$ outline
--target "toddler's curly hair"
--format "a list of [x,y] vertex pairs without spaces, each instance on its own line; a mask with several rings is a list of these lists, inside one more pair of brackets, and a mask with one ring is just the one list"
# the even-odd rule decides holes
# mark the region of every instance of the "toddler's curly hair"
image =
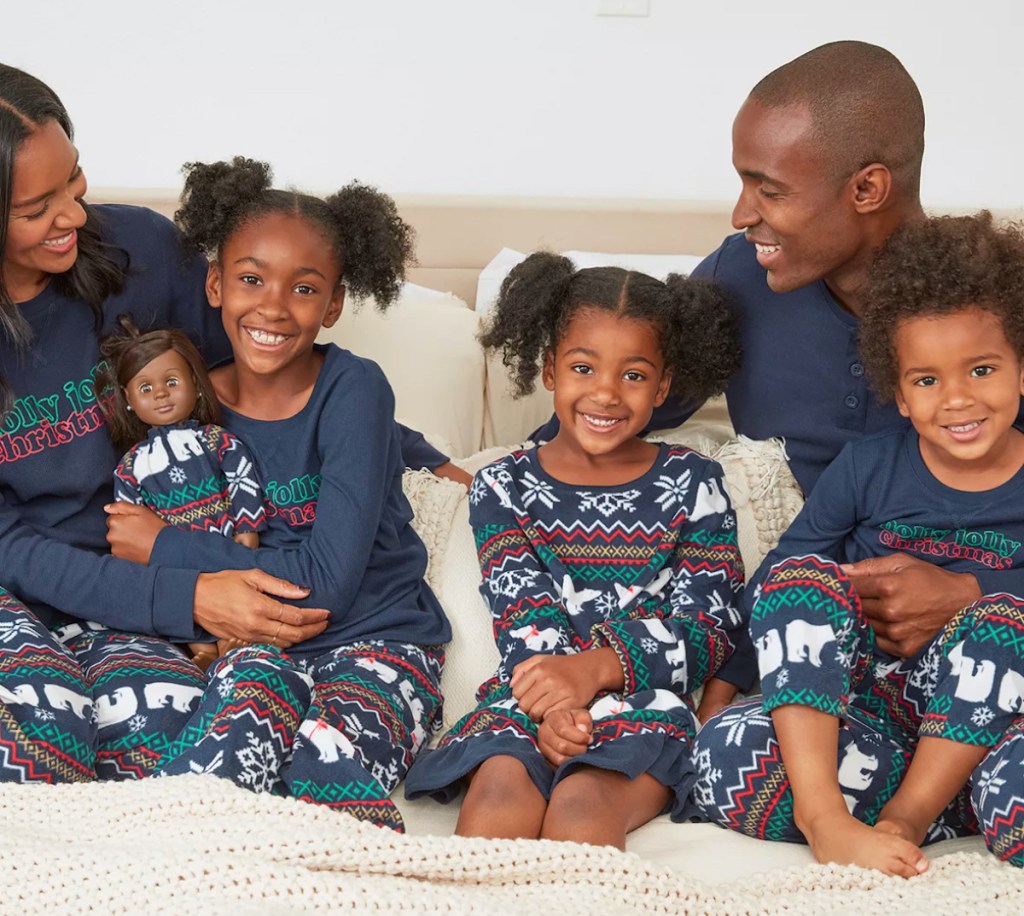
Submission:
[[663,282],[647,275],[617,267],[576,268],[570,259],[549,252],[536,252],[515,267],[503,281],[490,321],[479,338],[486,349],[500,350],[504,365],[510,369],[516,397],[531,393],[546,355],[554,351],[571,320],[581,308],[609,310],[620,317],[648,321],[656,328],[667,370],[672,373],[670,393],[690,403],[699,403],[721,392],[739,366],[741,357],[737,322],[719,287],[709,282],[673,274]]
[[371,296],[381,311],[397,300],[407,265],[413,262],[414,232],[400,217],[393,199],[373,188],[355,181],[323,199],[297,191],[273,189],[271,169],[267,163],[236,156],[230,162],[186,163],[183,169],[186,176],[180,206],[175,216],[186,250],[197,249],[215,261],[225,243],[239,227],[270,213],[287,213],[304,218],[323,230],[331,243],[341,271],[341,281],[357,302]]
[[898,358],[894,341],[901,322],[915,318],[953,314],[975,306],[998,316],[1009,344],[1018,355],[1024,356],[1024,234],[1019,224],[997,225],[989,211],[981,211],[975,215],[961,217],[941,216],[906,225],[893,233],[872,261],[864,297],[865,305],[860,328],[860,350],[871,384],[884,402],[892,399],[898,388]]

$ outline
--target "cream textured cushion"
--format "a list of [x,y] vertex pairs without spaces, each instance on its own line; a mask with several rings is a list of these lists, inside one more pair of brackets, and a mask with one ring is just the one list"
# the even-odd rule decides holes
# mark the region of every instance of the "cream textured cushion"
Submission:
[[462,300],[450,295],[407,284],[400,299],[382,315],[370,300],[357,309],[348,304],[335,327],[321,331],[319,342],[332,342],[380,364],[396,396],[396,417],[411,428],[450,444],[452,457],[469,455],[480,449],[484,407],[485,368],[483,351],[476,339],[479,318]]

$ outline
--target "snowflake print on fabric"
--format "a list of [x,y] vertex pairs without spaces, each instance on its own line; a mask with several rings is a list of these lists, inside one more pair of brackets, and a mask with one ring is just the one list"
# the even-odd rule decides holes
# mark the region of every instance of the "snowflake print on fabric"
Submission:
[[770,716],[761,712],[754,712],[742,711],[735,713],[728,713],[719,717],[717,721],[717,728],[727,728],[726,745],[734,745],[738,746],[743,744],[746,730],[753,727],[768,728],[772,725]]
[[142,640],[131,641],[130,637],[108,641],[98,649],[99,653],[104,656],[120,654],[126,652],[126,642],[131,642],[131,656],[150,656],[157,657],[164,650]]
[[250,731],[247,736],[247,745],[236,752],[236,758],[242,770],[237,778],[240,785],[246,786],[257,792],[269,791],[276,780],[276,772],[279,765],[278,757],[270,741],[262,741]]
[[[24,641],[26,637],[32,637],[36,632],[36,626],[33,621],[25,617],[19,617],[12,621],[5,621],[0,624],[0,643],[7,643],[17,640],[20,642]],[[32,645],[38,645],[38,643],[33,642]]]
[[789,673],[787,668],[780,668],[776,673],[776,684],[779,689],[783,687],[789,682]]
[[941,658],[937,652],[927,652],[918,662],[908,679],[910,686],[920,690],[928,696],[933,696],[938,683]]
[[1002,788],[1006,783],[1006,779],[1000,777],[1000,773],[1009,761],[1005,757],[998,761],[995,767],[990,770],[984,770],[978,780],[977,785],[980,792],[979,801],[982,808],[984,808],[989,794],[999,795]]
[[217,772],[223,764],[224,760],[224,751],[219,749],[213,759],[207,764],[203,765],[195,761],[189,761],[190,772],[201,775],[208,774],[213,774]]
[[731,626],[737,627],[741,625],[743,621],[742,615],[738,609],[731,603],[727,602],[716,589],[710,593],[710,602],[708,607],[708,611],[719,619]]
[[734,516],[726,515],[722,520],[722,525],[723,529],[728,530],[732,529],[736,524]]
[[232,500],[236,499],[239,491],[256,497],[260,492],[260,487],[254,475],[254,467],[252,461],[244,457],[240,461],[237,469],[233,471],[225,469],[225,477],[227,481],[229,495]]
[[524,485],[522,492],[524,505],[528,507],[536,500],[548,508],[552,508],[559,500],[554,494],[553,488],[549,483],[540,480],[529,471],[524,471],[523,476]]
[[852,670],[856,649],[850,638],[853,630],[853,621],[851,617],[843,623],[835,632],[837,644],[835,655],[836,661],[846,670]]
[[218,679],[217,690],[219,695],[222,699],[226,699],[233,694],[235,687],[235,680],[230,677],[222,677]]
[[694,762],[699,775],[693,789],[694,801],[703,808],[709,808],[715,801],[714,785],[722,778],[722,769],[711,767],[711,753],[709,749],[703,749],[695,755]]
[[654,501],[664,510],[670,509],[677,503],[682,504],[689,489],[692,475],[690,470],[686,470],[683,474],[674,479],[667,475],[660,475],[653,485],[662,491]]
[[469,493],[469,500],[471,505],[478,505],[485,495],[487,491],[487,487],[479,476],[474,476]]
[[616,493],[594,493],[590,491],[578,491],[581,498],[579,507],[581,511],[595,509],[606,518],[617,513],[636,512],[635,500],[641,495],[641,491],[633,489]]
[[180,466],[174,466],[169,469],[168,474],[172,482],[176,484],[183,484],[187,479],[187,474]]
[[370,768],[373,776],[387,791],[391,791],[394,786],[399,782],[400,776],[397,760],[393,758],[386,763],[379,761],[373,761]]
[[649,654],[653,654],[654,652],[658,651],[660,646],[657,640],[648,637],[644,637],[640,641],[641,646],[644,651]]
[[596,608],[602,616],[606,619],[611,615],[619,610],[619,604],[616,596],[608,592],[603,592],[597,599],[595,603]]
[[693,604],[694,600],[691,587],[692,579],[691,573],[687,570],[681,568],[677,570],[673,579],[673,586],[670,599],[673,606],[678,607],[685,607]]
[[979,727],[984,727],[990,724],[995,717],[995,713],[987,706],[983,705],[975,708],[971,716],[971,720],[973,724]]
[[148,719],[145,715],[137,714],[128,719],[127,725],[132,732],[139,732],[146,726]]
[[532,587],[540,575],[537,571],[526,569],[512,569],[499,574],[493,578],[488,580],[488,586],[493,594],[513,598],[519,595],[525,588]]
[[51,721],[55,719],[55,714],[49,710],[38,708],[35,711],[35,717],[43,721]]

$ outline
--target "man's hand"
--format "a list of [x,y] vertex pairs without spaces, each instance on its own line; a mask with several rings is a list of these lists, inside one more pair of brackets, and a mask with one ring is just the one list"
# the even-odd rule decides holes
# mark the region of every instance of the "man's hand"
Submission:
[[592,718],[586,709],[560,709],[550,713],[538,728],[538,746],[545,758],[552,767],[556,768],[569,759],[586,751],[592,738]]
[[107,514],[108,541],[113,555],[120,558],[143,564],[148,564],[156,538],[166,525],[164,521],[147,507],[127,502],[115,502],[104,506],[104,510]]
[[884,557],[867,559],[840,567],[854,585],[869,623],[875,631],[878,646],[884,651],[897,657],[910,657],[927,644],[958,611],[972,604],[983,595],[974,575],[950,572],[916,557],[903,553],[895,553]]
[[599,691],[623,689],[623,678],[621,664],[612,648],[599,648],[572,655],[535,655],[515,667],[510,683],[514,695],[522,711],[539,723],[548,713],[556,709],[586,708]]
[[309,590],[272,576],[260,570],[236,570],[199,574],[194,596],[193,613],[196,623],[216,637],[237,639],[247,643],[266,643],[283,649],[312,638],[322,632],[328,625],[329,612],[323,609],[297,608],[274,600],[270,595],[296,600],[308,597]]

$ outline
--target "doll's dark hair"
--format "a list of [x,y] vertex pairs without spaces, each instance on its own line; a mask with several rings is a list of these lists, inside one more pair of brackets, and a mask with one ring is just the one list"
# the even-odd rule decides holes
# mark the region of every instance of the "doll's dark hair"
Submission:
[[341,270],[341,281],[357,301],[372,296],[381,311],[398,298],[407,265],[413,258],[413,229],[400,218],[393,200],[375,189],[355,181],[324,199],[292,190],[273,189],[269,164],[237,156],[229,162],[186,163],[183,169],[186,176],[180,209],[174,214],[186,249],[200,249],[210,260],[218,260],[223,245],[239,227],[271,213],[285,213],[305,218],[325,232]]
[[[66,109],[52,89],[32,75],[11,66],[0,64],[0,252],[5,251],[10,223],[15,162],[22,145],[31,135],[51,121],[55,121],[69,138],[73,139],[73,126]],[[78,255],[73,266],[64,273],[54,275],[51,282],[59,294],[84,301],[92,312],[96,333],[101,325],[103,304],[108,297],[123,290],[128,262],[127,252],[103,242],[101,221],[84,201],[80,201],[87,214],[87,222],[77,232]],[[14,349],[23,350],[31,341],[31,328],[8,290],[2,259],[0,257],[0,332]],[[13,393],[4,374],[0,370],[0,412],[5,413],[13,404]]]
[[120,315],[117,320],[121,330],[102,339],[100,348],[106,363],[97,380],[97,388],[101,393],[98,401],[107,423],[111,439],[118,449],[125,451],[146,438],[150,428],[130,409],[124,393],[127,384],[151,361],[170,351],[178,353],[188,365],[195,383],[197,399],[190,417],[202,424],[221,424],[219,404],[203,359],[195,345],[185,333],[176,329],[158,329],[141,332],[128,315]]
[[1024,356],[1024,231],[1019,224],[996,225],[989,211],[981,211],[975,215],[960,217],[941,216],[909,224],[894,232],[873,259],[866,287],[860,331],[860,350],[871,384],[882,400],[891,400],[898,388],[898,361],[895,344],[899,323],[913,318],[950,315],[975,306],[991,313],[999,319],[1008,342],[1016,354]]
[[736,318],[719,288],[710,282],[672,274],[663,282],[647,275],[617,267],[576,268],[568,258],[548,252],[536,252],[512,269],[502,284],[493,313],[479,340],[486,349],[501,350],[503,364],[510,369],[516,397],[531,393],[546,354],[555,350],[569,323],[581,309],[602,309],[622,317],[650,322],[656,328],[667,370],[672,373],[670,393],[690,403],[700,403],[722,391],[739,366],[741,356]]

